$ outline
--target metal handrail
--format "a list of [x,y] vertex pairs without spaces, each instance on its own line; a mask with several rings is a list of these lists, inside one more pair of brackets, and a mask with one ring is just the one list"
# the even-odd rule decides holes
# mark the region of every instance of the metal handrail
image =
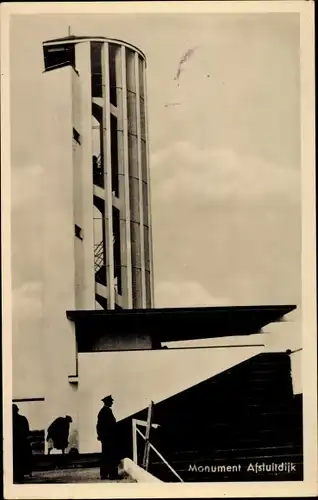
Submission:
[[148,470],[149,461],[150,443],[150,434],[153,415],[153,402],[152,400],[149,406],[146,426],[145,443],[145,445],[143,461],[142,465],[145,470]]
[[[178,475],[178,474],[172,467],[158,450],[150,443],[149,442],[149,447],[155,452],[164,463],[179,480],[181,482],[183,482],[182,478]],[[136,431],[141,435],[144,440],[146,440],[146,438],[138,428],[136,426]]]

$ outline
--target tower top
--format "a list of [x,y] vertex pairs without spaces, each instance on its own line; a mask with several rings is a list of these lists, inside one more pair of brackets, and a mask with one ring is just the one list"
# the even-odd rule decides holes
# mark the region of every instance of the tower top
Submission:
[[43,41],[42,44],[45,49],[47,47],[68,44],[75,44],[88,41],[97,42],[106,42],[117,45],[121,45],[136,52],[144,59],[146,64],[146,56],[143,51],[136,46],[126,41],[118,39],[101,36],[83,36],[75,35],[70,33],[72,27],[68,27],[69,34],[65,37],[47,40]]

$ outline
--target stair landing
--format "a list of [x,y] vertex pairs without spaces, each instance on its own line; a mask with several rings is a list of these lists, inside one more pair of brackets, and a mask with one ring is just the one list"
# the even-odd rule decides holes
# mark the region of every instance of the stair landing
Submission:
[[59,469],[44,471],[35,471],[32,476],[32,478],[26,478],[25,483],[28,484],[61,483],[133,483],[135,482],[132,478],[128,477],[123,477],[122,479],[114,480],[101,480],[99,474],[99,468],[70,468],[66,469]]

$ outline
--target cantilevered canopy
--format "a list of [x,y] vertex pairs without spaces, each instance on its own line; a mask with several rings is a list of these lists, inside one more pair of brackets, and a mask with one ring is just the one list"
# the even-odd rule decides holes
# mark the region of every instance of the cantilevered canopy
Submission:
[[79,343],[87,343],[89,338],[91,343],[96,338],[109,333],[114,334],[127,335],[150,336],[155,347],[165,342],[171,342],[256,334],[264,327],[270,323],[280,321],[283,316],[296,309],[296,305],[274,305],[271,306],[208,307],[200,308],[133,309],[129,310],[95,310],[67,311],[67,318],[75,323],[77,339]]

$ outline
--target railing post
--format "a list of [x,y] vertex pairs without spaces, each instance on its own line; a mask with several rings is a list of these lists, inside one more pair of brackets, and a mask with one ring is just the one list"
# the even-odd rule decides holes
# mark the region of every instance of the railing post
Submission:
[[142,463],[143,468],[147,471],[149,466],[149,457],[150,447],[149,443],[150,437],[150,432],[152,424],[152,420],[153,404],[154,404],[151,400],[150,406],[149,404],[147,423],[145,439],[145,444],[143,460],[143,465]]
[[138,459],[137,442],[137,433],[136,420],[134,419],[132,419],[132,437],[133,455],[133,460],[138,466]]

